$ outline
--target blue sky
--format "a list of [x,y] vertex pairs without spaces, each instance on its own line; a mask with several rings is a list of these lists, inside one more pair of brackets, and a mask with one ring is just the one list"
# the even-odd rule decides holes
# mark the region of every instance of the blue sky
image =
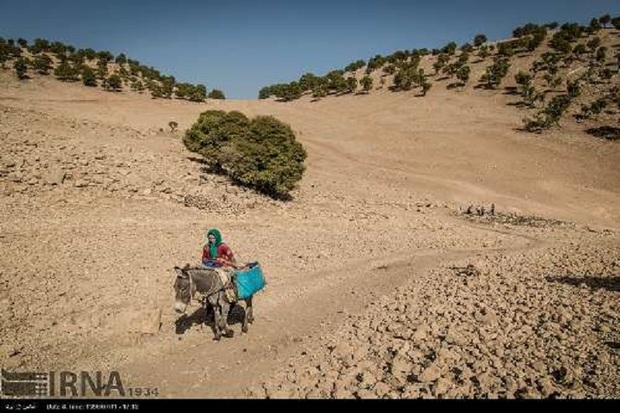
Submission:
[[341,69],[349,63],[379,54],[386,55],[397,50],[440,47],[453,40],[460,45],[470,40],[478,33],[484,33],[492,40],[508,37],[514,28],[529,22],[546,23],[551,21],[588,23],[590,19],[609,12],[612,16],[620,15],[620,0],[363,0],[168,0],[0,0],[0,37],[32,40],[37,37],[61,41],[79,48],[91,47],[97,50],[108,50],[116,55],[123,52],[129,57],[176,77],[177,81],[205,84],[209,90],[215,88],[223,90],[229,99],[256,99],[260,87],[297,80],[306,71],[321,76],[334,69]]

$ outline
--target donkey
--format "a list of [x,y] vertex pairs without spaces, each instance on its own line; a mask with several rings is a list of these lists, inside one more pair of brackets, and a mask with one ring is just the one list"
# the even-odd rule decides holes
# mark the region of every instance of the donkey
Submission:
[[226,337],[232,338],[235,332],[229,328],[227,320],[231,306],[237,304],[241,301],[244,301],[246,305],[242,326],[242,332],[247,334],[249,323],[253,323],[254,319],[252,305],[252,297],[242,300],[238,300],[230,296],[226,290],[232,289],[232,280],[229,279],[225,284],[216,269],[190,268],[187,266],[182,269],[178,267],[173,268],[177,276],[174,284],[175,296],[176,300],[175,309],[177,313],[185,313],[192,300],[197,292],[201,293],[204,297],[203,304],[207,314],[212,307],[214,314],[214,320],[215,340],[220,340],[223,332]]

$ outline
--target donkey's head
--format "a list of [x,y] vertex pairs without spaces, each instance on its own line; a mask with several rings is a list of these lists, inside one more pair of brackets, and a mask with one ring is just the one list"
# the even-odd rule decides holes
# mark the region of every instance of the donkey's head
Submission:
[[175,267],[176,278],[174,283],[175,297],[175,311],[179,313],[185,313],[188,306],[195,291],[195,285],[192,281],[191,276],[187,271],[178,267]]

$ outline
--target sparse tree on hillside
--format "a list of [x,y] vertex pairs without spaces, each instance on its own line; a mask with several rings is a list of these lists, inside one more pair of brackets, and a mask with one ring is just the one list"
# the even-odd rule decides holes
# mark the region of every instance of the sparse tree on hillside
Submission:
[[447,54],[451,56],[455,54],[457,48],[457,44],[455,42],[451,42],[449,43],[441,49],[441,53],[443,53]]
[[520,71],[515,75],[515,80],[521,89],[521,95],[526,105],[530,107],[534,107],[538,101],[544,101],[544,95],[538,92],[535,88],[533,84],[533,79],[531,75]]
[[108,77],[108,78],[104,80],[103,85],[104,89],[108,91],[120,91],[122,88],[122,81],[121,77],[117,74],[113,74]]
[[396,66],[393,64],[389,64],[383,67],[383,71],[385,74],[392,75],[396,72]]
[[590,24],[588,28],[589,33],[595,33],[601,30],[601,25],[598,19],[594,18],[590,21]]
[[597,49],[596,54],[596,61],[600,63],[605,63],[607,55],[607,48],[605,47],[601,47]]
[[414,81],[413,78],[414,73],[413,70],[405,69],[400,69],[394,77],[393,81],[395,89],[402,90],[410,90],[413,86]]
[[316,82],[320,82],[320,78],[315,75],[312,73],[305,73],[305,74],[301,76],[298,82],[300,87],[303,91],[303,92],[308,91],[314,89],[314,86],[318,83]]
[[460,50],[464,53],[468,53],[468,54],[473,52],[474,51],[474,47],[469,43],[465,43],[465,44],[461,46]]
[[151,92],[151,95],[153,99],[159,98],[163,98],[163,94],[162,89],[160,85],[153,81],[148,81],[147,84],[148,87]]
[[53,53],[58,56],[59,59],[63,59],[67,57],[68,53],[67,47],[68,46],[63,43],[58,41],[55,41],[50,44],[49,51]]
[[94,60],[97,58],[97,54],[95,50],[91,48],[88,48],[84,50],[84,55],[86,59],[90,60]]
[[116,57],[115,62],[116,63],[120,65],[123,65],[127,63],[127,58],[125,54],[123,53],[121,53]]
[[51,58],[46,54],[42,54],[34,57],[33,66],[38,74],[44,75],[48,75],[53,66],[53,62]]
[[327,89],[324,83],[321,83],[316,85],[312,91],[312,94],[313,98],[318,99],[322,98],[327,96]]
[[30,47],[29,49],[31,53],[36,54],[50,50],[49,49],[49,41],[45,40],[46,39],[37,38]]
[[605,14],[599,18],[599,22],[604,26],[602,27],[607,27],[607,26],[612,20],[609,14]]
[[496,59],[495,63],[487,68],[485,74],[481,77],[480,81],[486,84],[487,88],[494,88],[498,87],[501,83],[502,79],[506,76],[511,65],[509,60],[505,58]]
[[445,67],[448,62],[449,62],[450,58],[447,54],[443,54],[438,55],[437,61],[433,64],[433,68],[434,68],[436,73],[434,74],[438,74],[443,67]]
[[174,92],[177,98],[182,99],[186,99],[189,95],[192,88],[193,90],[193,85],[192,85],[188,83],[179,83],[181,84],[176,84]]
[[357,78],[353,77],[349,77],[347,78],[346,79],[347,87],[346,91],[348,92],[346,93],[354,93],[358,85],[358,81]]
[[548,87],[552,88],[550,89],[555,89],[559,87],[562,83],[562,78],[551,73],[546,73],[543,77]]
[[475,36],[474,41],[474,46],[476,47],[480,47],[485,43],[487,42],[487,36],[483,34],[479,34]]
[[360,82],[364,92],[368,93],[371,89],[373,85],[373,79],[369,76],[367,75],[363,77]]
[[225,95],[223,91],[216,89],[214,89],[209,93],[208,98],[213,99],[223,100],[226,99]]
[[145,90],[145,87],[142,81],[140,80],[135,80],[130,83],[131,90],[141,93]]
[[28,47],[28,43],[27,40],[23,39],[24,38],[19,38],[17,41],[18,45],[23,48],[27,48]]
[[54,71],[54,75],[60,80],[70,82],[79,80],[79,72],[77,68],[72,65],[67,61],[63,61]]
[[259,90],[258,99],[261,100],[269,98],[272,94],[272,88],[268,86],[264,86],[266,87],[263,87]]
[[366,64],[367,63],[363,60],[358,60],[355,62],[351,63],[345,67],[344,71],[347,72],[352,72],[357,70],[365,66]]
[[428,91],[432,88],[432,84],[428,82],[424,82],[422,85],[422,95],[425,96],[427,95]]
[[587,52],[586,46],[583,44],[577,44],[573,49],[573,54],[578,58],[576,59],[581,59],[581,56],[585,55]]
[[205,86],[201,84],[197,84],[191,91],[189,97],[188,97],[190,101],[197,102],[202,102],[206,99],[207,95],[207,93],[206,86]]
[[611,23],[616,30],[620,30],[620,16],[618,17],[616,17],[611,20]]
[[97,55],[98,59],[107,63],[113,61],[114,57],[113,54],[108,51],[101,51],[97,53]]
[[601,38],[599,37],[594,37],[593,39],[589,40],[586,44],[592,53],[594,53],[601,43]]
[[108,73],[108,68],[106,60],[102,60],[101,59],[97,61],[97,69],[96,74],[97,78],[103,80],[107,77]]
[[481,46],[478,53],[478,57],[482,59],[483,60],[490,56],[491,54],[490,49],[489,51],[489,46],[485,45]]
[[18,58],[14,63],[14,69],[18,78],[21,80],[28,78],[27,74],[28,66],[26,59],[22,58]]
[[82,71],[82,81],[85,86],[93,87],[97,87],[97,82],[96,77],[94,72],[91,68],[87,66],[83,66]]
[[471,70],[469,66],[462,66],[458,71],[456,74],[458,80],[460,80],[461,84],[463,87],[468,83],[470,76]]
[[553,98],[545,108],[536,114],[534,119],[524,119],[525,129],[531,132],[537,132],[539,133],[543,130],[559,124],[560,119],[569,107],[572,101],[568,95],[560,95]]
[[559,23],[554,21],[555,22],[553,22],[548,23],[544,26],[552,30],[557,29],[559,27]]
[[381,67],[385,64],[386,60],[385,58],[380,55],[376,55],[376,56],[370,59],[369,60],[367,65],[366,74],[370,74],[371,73],[375,70]]
[[567,88],[568,96],[572,99],[579,97],[581,94],[581,86],[579,80],[575,80],[577,81],[568,81],[567,86]]

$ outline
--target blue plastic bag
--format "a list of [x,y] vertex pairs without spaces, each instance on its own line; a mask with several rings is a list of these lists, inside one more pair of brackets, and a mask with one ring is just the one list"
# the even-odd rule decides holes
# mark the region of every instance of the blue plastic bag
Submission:
[[264,275],[258,262],[253,262],[248,264],[248,268],[240,270],[236,270],[234,278],[237,286],[237,294],[239,299],[247,299],[262,289],[263,289],[266,283]]

